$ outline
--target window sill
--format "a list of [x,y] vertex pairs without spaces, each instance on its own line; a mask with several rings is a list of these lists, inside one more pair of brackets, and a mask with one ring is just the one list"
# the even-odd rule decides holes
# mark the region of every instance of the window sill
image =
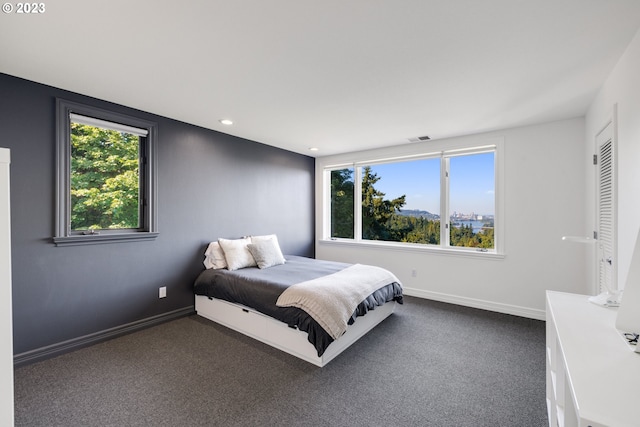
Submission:
[[444,248],[436,246],[427,245],[411,244],[394,242],[372,241],[358,241],[343,239],[321,239],[317,241],[321,245],[331,246],[331,245],[355,247],[380,250],[389,250],[406,252],[423,253],[451,256],[456,256],[480,259],[490,259],[497,260],[505,258],[505,254],[492,251],[485,252],[474,249],[459,248],[455,249]]
[[66,246],[89,245],[114,243],[138,241],[144,241],[153,240],[160,234],[156,232],[133,232],[131,233],[117,233],[105,234],[83,235],[78,235],[59,237],[54,237],[53,240],[56,246]]

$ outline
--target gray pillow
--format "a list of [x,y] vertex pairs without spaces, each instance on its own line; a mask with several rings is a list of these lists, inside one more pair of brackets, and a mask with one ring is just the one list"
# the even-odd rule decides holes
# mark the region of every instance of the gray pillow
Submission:
[[268,239],[266,240],[258,241],[255,243],[248,244],[247,247],[259,268],[262,269],[286,263],[282,256],[278,243],[273,239]]

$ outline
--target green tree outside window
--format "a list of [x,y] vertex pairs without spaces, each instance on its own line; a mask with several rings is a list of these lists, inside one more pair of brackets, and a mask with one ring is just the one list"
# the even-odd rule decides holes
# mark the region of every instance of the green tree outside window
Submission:
[[134,229],[140,227],[140,214],[139,189],[140,185],[139,168],[139,159],[140,139],[137,135],[71,122],[71,230],[111,229]]

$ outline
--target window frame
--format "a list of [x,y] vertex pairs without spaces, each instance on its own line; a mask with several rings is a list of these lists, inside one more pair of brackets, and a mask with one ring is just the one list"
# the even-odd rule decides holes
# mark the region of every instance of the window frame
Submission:
[[[434,150],[427,150],[393,156],[386,155],[372,156],[370,152],[366,153],[367,160],[354,159],[344,162],[322,165],[324,194],[323,198],[324,218],[322,227],[323,237],[318,242],[322,244],[344,245],[411,251],[428,252],[487,258],[503,258],[505,253],[504,248],[504,199],[502,178],[504,168],[503,161],[504,153],[503,138],[491,138],[474,144],[454,145],[447,146],[446,143]],[[440,198],[441,237],[439,245],[370,240],[362,239],[361,196],[362,167],[370,165],[434,158],[440,158],[441,163]],[[494,202],[495,206],[494,219],[494,249],[484,249],[450,246],[449,191],[449,181],[447,175],[449,171],[449,158],[461,155],[481,154],[488,152],[494,152]],[[354,239],[331,237],[331,186],[330,175],[332,170],[354,168]]]
[[[130,241],[150,240],[158,237],[157,204],[157,123],[131,116],[63,99],[56,98],[56,211],[54,243],[59,246],[112,243]],[[104,229],[94,233],[86,231],[80,232],[71,230],[71,120],[71,113],[121,125],[147,130],[147,136],[141,141],[140,148],[141,167],[140,173],[140,198],[142,198],[142,207],[140,215],[140,227],[133,229]]]

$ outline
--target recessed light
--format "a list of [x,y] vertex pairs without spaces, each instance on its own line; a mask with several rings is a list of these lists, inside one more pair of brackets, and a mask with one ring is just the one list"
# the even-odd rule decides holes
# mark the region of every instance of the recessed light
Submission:
[[312,151],[318,151],[320,150],[316,147],[310,147],[309,150]]
[[224,125],[232,125],[233,123],[233,121],[229,119],[220,119],[219,122]]

